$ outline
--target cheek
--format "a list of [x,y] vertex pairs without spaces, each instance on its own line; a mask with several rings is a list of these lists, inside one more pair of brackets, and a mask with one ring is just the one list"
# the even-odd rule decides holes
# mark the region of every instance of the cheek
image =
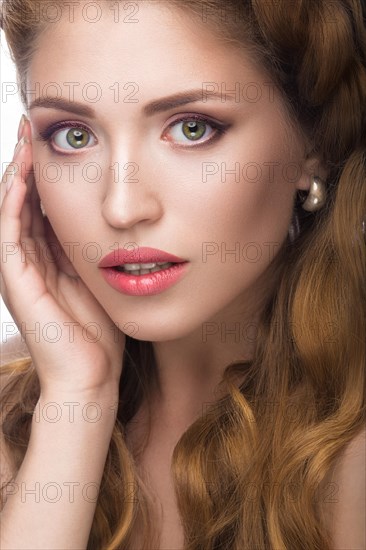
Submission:
[[236,219],[256,221],[269,216],[282,217],[290,210],[294,197],[296,180],[301,176],[300,154],[294,137],[292,146],[288,147],[289,139],[280,120],[274,119],[273,113],[271,117],[255,117],[231,133],[225,145],[218,147],[214,154],[202,154],[195,158],[180,159],[178,172],[176,163],[168,167],[183,190],[179,197],[180,204],[187,211],[191,210],[191,214],[204,219],[211,217],[212,221],[216,218],[224,219],[229,216]]
[[[279,174],[274,171],[274,163],[269,166],[257,161],[249,161],[244,158],[241,163],[233,156],[210,164],[205,168],[212,173],[199,180],[201,173],[197,168],[194,177],[190,179],[188,190],[179,196],[180,212],[193,222],[198,234],[206,240],[218,241],[223,240],[234,242],[238,240],[262,242],[281,240],[286,236],[286,232],[290,221],[295,190],[292,184],[280,176],[280,161],[275,161]],[[196,178],[200,182],[196,186],[191,183]]]
[[232,154],[224,165],[218,178],[216,187],[221,190],[217,197],[217,214],[221,213],[221,225],[225,224],[225,220],[229,220],[228,228],[242,235],[244,239],[261,243],[269,241],[281,241],[285,237],[291,218],[295,193],[295,181],[299,176],[299,165],[294,162],[289,162],[289,152],[281,145],[284,141],[283,135],[269,136],[257,135],[253,130],[251,142],[243,142],[241,149],[244,153],[236,150],[236,155]]
[[98,194],[103,183],[100,179],[96,181],[95,169],[91,166],[89,170],[87,162],[78,160],[71,156],[61,160],[56,156],[50,154],[46,148],[35,146],[33,151],[33,163],[36,187],[49,219],[55,230],[58,228],[71,233],[77,228],[83,226],[83,218],[90,219],[91,205],[97,206]]
[[214,221],[209,235],[206,235],[205,241],[216,245],[217,249],[237,250],[240,246],[240,259],[248,258],[250,271],[255,268],[249,262],[269,257],[270,249],[272,257],[274,251],[278,250],[286,237],[291,218],[291,200],[286,202],[273,199],[272,194],[267,192],[265,187],[253,193],[237,193],[234,200],[229,200],[226,204],[223,200],[212,218]]
[[232,194],[231,199],[231,209],[237,219],[243,219],[251,223],[258,229],[261,227],[271,226],[274,222],[280,226],[291,211],[295,192],[293,186],[280,177],[273,178],[273,174],[269,174],[268,167],[261,168],[259,164],[257,168],[250,167],[250,174],[248,169],[245,172],[245,177],[242,177],[240,184],[236,184],[235,189]]

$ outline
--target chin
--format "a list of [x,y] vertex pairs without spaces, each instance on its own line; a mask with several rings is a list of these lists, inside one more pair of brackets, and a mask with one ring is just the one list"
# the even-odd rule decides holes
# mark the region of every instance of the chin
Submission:
[[195,327],[184,325],[181,319],[177,319],[175,323],[170,320],[169,321],[165,320],[160,323],[158,319],[152,321],[145,321],[141,323],[137,321],[115,320],[116,326],[127,335],[130,336],[136,340],[154,342],[161,342],[165,341],[178,340],[190,334]]

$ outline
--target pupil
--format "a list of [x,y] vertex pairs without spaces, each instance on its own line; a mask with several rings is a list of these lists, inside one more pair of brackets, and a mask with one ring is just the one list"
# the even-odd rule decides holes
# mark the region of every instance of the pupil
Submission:
[[195,140],[199,139],[204,135],[205,131],[205,123],[202,122],[190,121],[184,124],[184,133],[186,137]]
[[71,129],[67,134],[67,140],[70,145],[75,148],[76,147],[82,147],[86,145],[89,141],[89,137],[88,133],[84,130],[80,129]]

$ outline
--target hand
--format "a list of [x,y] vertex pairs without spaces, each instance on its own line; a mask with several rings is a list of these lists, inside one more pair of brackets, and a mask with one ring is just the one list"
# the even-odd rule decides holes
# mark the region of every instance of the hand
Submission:
[[[80,394],[118,388],[122,367],[122,358],[125,345],[125,335],[116,329],[114,323],[77,274],[64,252],[47,218],[43,218],[40,208],[39,198],[34,179],[32,159],[31,128],[27,119],[19,137],[23,137],[14,152],[13,164],[9,166],[2,179],[1,188],[3,199],[1,207],[1,293],[7,306],[26,342],[40,381],[41,392],[54,394],[58,392]],[[91,331],[93,325],[98,327],[99,335]],[[8,176],[12,169],[17,169],[15,176]]]

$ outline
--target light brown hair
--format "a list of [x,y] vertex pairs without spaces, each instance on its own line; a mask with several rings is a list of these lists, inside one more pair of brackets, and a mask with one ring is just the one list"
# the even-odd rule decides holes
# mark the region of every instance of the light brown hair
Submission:
[[[331,538],[319,516],[317,488],[341,452],[365,424],[366,308],[365,270],[366,252],[362,224],[366,211],[366,37],[360,0],[201,0],[167,1],[170,7],[188,13],[194,21],[210,24],[220,38],[256,54],[284,96],[292,120],[302,128],[314,152],[322,158],[328,170],[326,207],[316,213],[305,213],[296,201],[302,229],[294,247],[288,241],[276,257],[278,284],[263,312],[258,331],[254,360],[228,366],[224,375],[227,395],[209,407],[184,433],[174,449],[172,469],[179,510],[183,522],[186,550],[270,548],[331,550]],[[142,401],[148,398],[156,367],[152,344],[127,337],[124,366],[120,383],[120,401],[87,550],[129,548],[129,535],[134,524],[145,530],[144,549],[153,548],[154,532],[148,491],[138,473],[134,459],[124,440],[125,426],[132,419]],[[31,417],[39,396],[38,377],[30,359],[7,365],[1,372],[12,374],[1,396],[4,434],[17,470],[23,459],[30,433]],[[34,21],[35,0],[6,0],[1,21],[17,70],[23,101],[26,101],[25,76],[43,26]],[[246,376],[239,389],[234,381],[237,372]]]

